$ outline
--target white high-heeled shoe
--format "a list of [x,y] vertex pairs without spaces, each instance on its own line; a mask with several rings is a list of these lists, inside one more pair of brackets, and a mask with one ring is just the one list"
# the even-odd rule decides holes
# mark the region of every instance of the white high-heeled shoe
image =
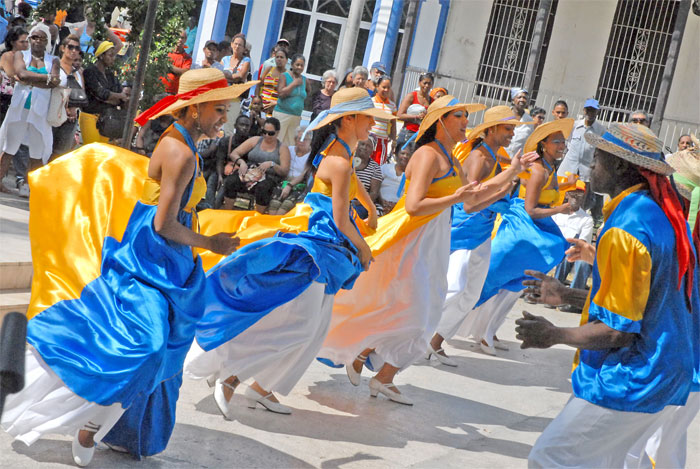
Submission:
[[81,445],[79,441],[79,434],[81,430],[87,430],[92,432],[96,432],[99,428],[94,429],[94,431],[92,427],[88,428],[84,428],[77,431],[73,440],[72,445],[72,453],[73,459],[76,465],[80,467],[86,467],[91,461],[94,455],[95,451],[95,445],[88,448]]
[[255,409],[258,403],[260,404],[268,410],[272,412],[287,415],[292,413],[292,409],[277,402],[272,401],[270,398],[274,394],[271,392],[263,396],[249,386],[244,393],[249,408]]
[[454,367],[458,366],[457,362],[453,359],[445,355],[443,355],[439,352],[444,352],[443,348],[436,349],[438,350],[433,349],[432,345],[428,343],[428,352],[426,358],[429,361],[433,355],[441,363],[448,366]]
[[225,420],[235,420],[230,415],[229,401],[226,400],[224,393],[224,387],[228,388],[234,393],[238,383],[236,379],[236,384],[232,385],[221,380],[217,379],[215,384],[214,391],[214,399],[216,403],[218,408]]
[[[352,385],[359,386],[361,379],[361,371],[359,372],[355,371],[354,367],[354,363],[352,364],[346,365],[346,371],[348,378]],[[367,357],[361,354],[356,357],[355,361],[360,361],[362,364],[363,368],[365,363],[366,363]]]
[[404,395],[392,390],[392,387],[398,390],[393,383],[386,384],[382,383],[375,378],[372,378],[369,382],[370,396],[375,397],[380,393],[384,395],[392,401],[402,404],[407,405],[413,405],[413,402],[408,399]]

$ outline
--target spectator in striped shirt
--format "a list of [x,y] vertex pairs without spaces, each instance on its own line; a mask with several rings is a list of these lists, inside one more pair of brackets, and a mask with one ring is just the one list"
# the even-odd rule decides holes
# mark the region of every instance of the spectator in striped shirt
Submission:
[[[372,201],[377,208],[379,216],[382,214],[382,210],[380,193],[380,189],[383,178],[382,172],[380,166],[370,158],[374,150],[372,141],[368,139],[369,140],[359,141],[356,149],[353,164],[358,178],[369,194]],[[366,210],[357,199],[353,199],[352,203],[359,216],[364,219],[369,215]]]

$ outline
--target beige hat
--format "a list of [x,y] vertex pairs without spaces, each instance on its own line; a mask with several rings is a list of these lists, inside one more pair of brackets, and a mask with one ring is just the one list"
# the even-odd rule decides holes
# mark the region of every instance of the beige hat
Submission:
[[510,107],[506,106],[495,106],[485,111],[483,123],[475,127],[468,135],[468,139],[472,139],[480,136],[482,132],[488,128],[500,125],[512,125],[516,126],[521,125],[534,125],[534,122],[523,122],[515,115]]
[[354,87],[352,88],[344,88],[334,93],[331,100],[331,105],[330,109],[322,111],[308,126],[308,130],[316,130],[334,121],[347,115],[353,115],[360,114],[370,116],[377,119],[388,120],[393,120],[397,118],[393,115],[375,107],[372,99],[366,89],[362,88]]
[[226,77],[222,71],[212,68],[201,68],[203,69],[188,70],[180,76],[178,94],[165,97],[159,101],[150,108],[139,115],[135,120],[138,124],[143,125],[148,121],[166,114],[170,114],[178,110],[194,104],[215,101],[235,99],[248,89],[261,82],[253,81],[229,86]]
[[667,176],[673,173],[674,169],[665,161],[663,150],[663,143],[648,127],[639,124],[625,123],[611,123],[605,135],[599,136],[591,132],[586,132],[584,136],[587,142],[591,145],[653,172]]
[[464,110],[470,113],[481,111],[487,107],[483,104],[479,103],[461,103],[453,96],[449,95],[445,95],[432,102],[427,110],[426,114],[422,120],[418,131],[415,136],[415,142],[442,116],[450,112],[458,110]]
[[538,143],[549,136],[558,132],[562,132],[565,138],[568,138],[573,128],[574,122],[574,118],[565,118],[552,121],[538,126],[527,139],[523,149],[523,153],[534,151],[536,151]]
[[673,176],[674,181],[678,190],[684,198],[692,201],[693,191],[700,191],[700,142],[693,134],[691,136],[694,146],[685,150],[674,153],[670,155],[666,158],[666,162],[676,171]]

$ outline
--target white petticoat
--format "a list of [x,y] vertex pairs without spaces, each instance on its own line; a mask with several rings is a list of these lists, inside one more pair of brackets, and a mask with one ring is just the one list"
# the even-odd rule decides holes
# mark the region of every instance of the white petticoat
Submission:
[[375,348],[372,360],[375,370],[385,362],[399,368],[405,368],[426,352],[428,343],[438,325],[447,288],[446,274],[449,260],[450,238],[450,210],[445,210],[437,217],[413,231],[377,256],[367,272],[362,273],[351,290],[342,290],[336,295],[330,330],[319,355],[338,364],[349,364],[366,348]]
[[491,248],[491,239],[489,238],[473,250],[459,249],[450,254],[447,277],[448,289],[442,312],[442,316],[436,332],[444,339],[450,339],[457,333],[460,327],[478,300],[488,272]]
[[467,337],[473,337],[478,340],[485,340],[489,345],[493,345],[493,338],[520,296],[520,292],[512,292],[508,290],[500,290],[497,294],[476,308],[470,311],[456,335]]
[[46,434],[64,434],[72,436],[88,422],[101,427],[94,437],[95,441],[100,441],[118,420],[124,411],[119,403],[108,406],[102,406],[84,399],[73,393],[47,365],[33,347],[28,346],[25,355],[25,386],[23,390],[7,397],[1,423],[2,427],[17,440],[30,445]]
[[334,296],[324,293],[325,285],[314,281],[303,293],[294,299],[276,308],[250,327],[231,340],[212,350],[206,352],[195,342],[185,360],[184,373],[188,378],[197,379],[216,377],[224,379],[235,374],[241,382],[253,377],[263,389],[285,395],[289,394],[318,353],[329,327]]

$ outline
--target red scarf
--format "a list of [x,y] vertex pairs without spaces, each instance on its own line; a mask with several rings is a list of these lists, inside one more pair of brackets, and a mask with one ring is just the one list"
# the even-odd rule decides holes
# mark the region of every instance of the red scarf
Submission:
[[696,259],[691,246],[691,241],[687,235],[687,223],[683,212],[683,208],[668,178],[644,168],[639,168],[640,173],[647,179],[652,197],[660,206],[669,220],[673,228],[677,244],[677,253],[679,269],[678,276],[679,288],[680,290],[681,280],[685,274],[687,280],[686,287],[686,294],[689,299],[692,295],[694,271]]
[[147,121],[157,114],[161,112],[179,100],[189,100],[208,91],[227,87],[228,83],[226,79],[221,79],[196,88],[188,92],[167,96],[156,103],[150,108],[145,111],[135,118],[135,122],[142,126],[146,124]]

